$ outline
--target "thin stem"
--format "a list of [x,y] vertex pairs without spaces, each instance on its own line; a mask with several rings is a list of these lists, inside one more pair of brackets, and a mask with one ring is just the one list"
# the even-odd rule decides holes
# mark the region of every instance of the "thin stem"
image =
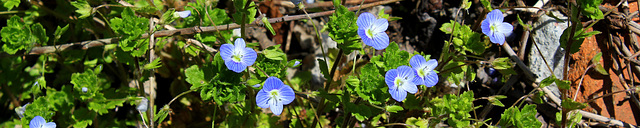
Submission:
[[632,89],[628,89],[614,92],[605,94],[606,95],[599,96],[589,100],[586,102],[584,103],[589,103],[594,101],[600,98],[602,98],[614,95],[615,94],[624,92],[635,91],[638,89],[634,88],[630,88]]
[[183,92],[172,99],[167,105],[168,106],[170,106],[175,100],[183,95],[193,92],[195,90],[190,90]]

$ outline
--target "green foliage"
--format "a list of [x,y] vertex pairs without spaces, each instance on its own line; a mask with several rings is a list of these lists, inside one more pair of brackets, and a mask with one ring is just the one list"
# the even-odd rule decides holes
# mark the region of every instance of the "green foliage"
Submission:
[[24,23],[20,17],[14,15],[9,19],[7,21],[7,26],[3,27],[0,31],[3,43],[5,42],[1,49],[9,54],[14,54],[20,50],[25,50],[29,51],[35,43],[39,43],[45,46],[49,38],[46,35],[46,31],[40,23],[32,24],[28,24]]
[[[192,6],[184,10],[190,10],[193,15],[183,19],[184,24],[180,24],[176,25],[176,28],[181,28],[199,26],[203,26],[224,25],[232,23],[232,19],[227,15],[226,10],[217,8],[211,8],[205,7],[204,3],[199,2],[195,3],[191,2],[187,5]],[[228,39],[232,38],[232,30],[223,31],[208,33],[199,33],[195,34],[195,38],[199,41],[206,44],[211,44],[219,40],[219,42],[228,43]],[[217,36],[222,35],[222,38]],[[191,8],[191,7],[195,7],[195,9]],[[236,22],[240,22],[238,19]]]
[[377,109],[370,107],[366,105],[360,104],[357,105],[353,103],[348,102],[347,104],[346,102],[346,110],[344,110],[348,113],[350,113],[359,121],[363,121],[372,117],[379,112],[379,109]]
[[501,103],[500,100],[506,98],[506,96],[502,95],[496,95],[488,97],[489,102],[493,104],[494,105],[498,106],[505,107],[504,104]]
[[[248,0],[234,0],[233,3],[234,6],[236,10],[236,13],[233,14],[233,17],[236,23],[239,24],[249,24],[253,22],[255,20],[256,12],[257,11],[255,3],[252,1],[251,0],[247,7],[247,4]],[[243,20],[244,22],[244,23],[242,22]]]
[[[260,78],[266,79],[269,76],[276,76],[274,77],[282,78],[286,77],[287,72],[283,69],[286,69],[287,65],[287,57],[285,53],[280,49],[280,45],[277,45],[269,47],[267,49],[263,50],[263,54],[259,54],[255,64],[254,63],[254,68],[258,68],[261,70],[256,70],[256,72]],[[266,72],[268,76],[265,75]]]
[[110,20],[111,24],[111,27],[115,32],[124,35],[120,39],[120,47],[123,51],[128,52],[133,56],[139,57],[145,54],[148,49],[149,44],[148,39],[140,39],[141,36],[146,33],[149,29],[149,20],[146,18],[136,16],[135,12],[130,8],[125,8],[121,14],[121,18],[114,18]]
[[90,16],[91,15],[92,15],[93,8],[88,4],[86,0],[79,0],[77,1],[71,2],[72,5],[77,8],[76,13],[80,14],[81,15],[77,18],[85,18]]
[[263,55],[267,58],[273,60],[279,61],[281,60],[285,60],[287,59],[286,55],[280,48],[280,44],[277,45],[268,47],[267,49],[263,50]]
[[583,103],[575,101],[571,99],[565,98],[567,99],[563,99],[561,105],[565,111],[566,110],[571,111],[571,110],[582,109],[586,107],[588,105],[585,103]]
[[409,53],[406,51],[400,50],[398,45],[394,42],[393,42],[385,49],[387,50],[383,53],[384,67],[385,71],[391,70],[403,65],[409,65],[409,58],[411,57]]
[[162,64],[160,60],[162,59],[159,58],[157,58],[150,63],[144,65],[143,68],[148,70],[150,69],[154,69],[158,68],[162,66],[161,64]]
[[430,115],[432,117],[445,117],[441,119],[432,120],[432,123],[436,123],[440,120],[446,120],[449,125],[453,127],[470,127],[470,120],[471,115],[468,113],[481,106],[473,106],[474,97],[474,93],[471,91],[467,91],[460,95],[461,96],[456,96],[452,94],[448,94],[441,98],[437,97],[430,100],[432,112]]
[[400,111],[402,111],[405,109],[401,106],[393,105],[389,106],[386,106],[385,109],[387,112],[396,113]]
[[271,33],[272,35],[276,35],[276,34],[273,28],[269,22],[267,18],[262,18],[262,20],[261,20],[265,26]]
[[603,75],[609,75],[607,71],[608,70],[605,70],[602,64],[601,62],[600,64],[600,61],[602,57],[602,52],[597,53],[592,59],[591,62],[594,66],[595,64],[594,68],[597,72]]
[[454,36],[453,37],[452,41],[457,51],[467,51],[477,55],[484,53],[485,48],[485,44],[480,41],[482,34],[475,32],[467,25],[462,25],[459,23],[451,19],[450,23],[444,23],[439,29],[447,34],[451,34]]
[[411,117],[407,119],[405,123],[406,124],[410,126],[412,126],[422,128],[428,127],[429,123],[428,120],[420,118]]
[[537,128],[542,126],[542,123],[538,121],[538,120],[535,116],[537,112],[536,107],[536,105],[532,104],[527,104],[529,105],[525,105],[520,111],[517,107],[511,107],[506,110],[505,111],[501,116],[500,123],[499,125],[503,127],[508,127],[527,128]]
[[[566,28],[563,32],[560,39],[560,46],[565,49],[569,49],[570,53],[575,53],[579,51],[582,43],[584,42],[584,38],[599,34],[602,32],[596,31],[594,30],[590,32],[585,32],[588,30],[583,28],[581,23],[579,22],[578,21],[576,25],[570,25],[572,26]],[[577,27],[574,35],[573,37],[573,41],[570,48],[567,47],[572,29],[575,29],[572,27]]]
[[379,68],[373,64],[369,63],[362,67],[360,70],[359,78],[349,77],[348,81],[348,85],[349,91],[353,92],[363,99],[369,102],[369,103],[378,105],[383,103],[391,96],[387,92],[388,88],[384,81],[384,76],[381,72]]
[[527,24],[525,24],[522,20],[519,15],[517,15],[517,19],[519,24],[526,30],[531,30],[532,26],[531,28],[531,25]]
[[4,7],[8,9],[7,11],[9,11],[13,9],[14,7],[18,7],[20,3],[20,0],[2,0],[2,3],[4,3],[3,6]]
[[246,86],[241,83],[242,79],[239,77],[243,74],[236,73],[230,70],[228,70],[224,63],[218,52],[218,54],[216,54],[213,63],[205,63],[201,68],[196,65],[191,66],[185,70],[186,81],[192,85],[190,90],[195,90],[199,91],[202,99],[205,100],[213,99],[217,105],[222,105],[225,103],[241,102],[244,101],[246,94],[244,93]]
[[604,15],[602,11],[599,8],[600,4],[604,1],[602,0],[578,0],[577,3],[580,4],[582,14],[592,19],[604,19]]
[[337,42],[337,47],[344,50],[343,54],[349,54],[354,51],[362,49],[362,43],[357,33],[358,27],[356,23],[357,17],[354,12],[349,11],[347,8],[342,5],[341,6],[339,1],[334,1],[334,7],[336,8],[336,12],[331,16],[329,21],[327,24],[327,30],[331,39]]
[[[576,125],[582,121],[582,114],[579,113],[581,112],[575,111],[571,111],[567,114],[568,118],[567,117],[568,121],[567,126],[575,127]],[[561,126],[562,114],[561,112],[557,112],[556,115],[556,123]]]

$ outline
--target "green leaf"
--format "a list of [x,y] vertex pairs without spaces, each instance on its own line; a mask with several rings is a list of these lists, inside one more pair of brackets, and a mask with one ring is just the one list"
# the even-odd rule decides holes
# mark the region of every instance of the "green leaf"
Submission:
[[391,70],[403,65],[409,65],[409,59],[410,57],[408,52],[403,50],[400,50],[398,45],[395,42],[391,42],[389,46],[387,47],[385,53],[384,51],[383,55],[385,66],[385,71]]
[[72,5],[78,9],[74,12],[76,12],[81,15],[77,18],[85,18],[91,15],[92,15],[92,11],[93,9],[88,3],[86,0],[79,0],[77,1],[71,2]]
[[273,28],[267,18],[262,18],[262,21],[265,26],[270,31],[272,35],[276,35],[276,34]]
[[46,36],[46,31],[40,23],[38,23],[31,26],[31,31],[33,36],[38,40],[37,42],[43,45],[46,45],[48,41],[48,36]]
[[463,0],[461,5],[461,9],[462,7],[464,10],[468,10],[471,6],[472,4],[473,3],[468,0]]
[[491,7],[491,2],[488,0],[481,0],[481,2],[485,8],[486,9],[490,11],[493,10],[492,5]]
[[493,95],[495,96],[490,96],[488,100],[494,105],[498,106],[505,107],[504,104],[503,105],[500,101],[500,99],[503,99],[507,97],[503,95]]
[[500,57],[502,58],[497,58],[493,61],[492,62],[493,68],[499,70],[508,69],[512,68],[513,65],[508,57]]
[[604,1],[602,0],[579,0],[576,2],[580,4],[582,10],[582,14],[592,19],[604,19],[604,15],[602,11],[599,8],[600,4]]
[[152,62],[145,65],[144,64],[144,69],[148,70],[153,69],[154,69],[158,68],[162,66],[161,64],[162,64],[160,60],[162,59],[160,58],[156,58],[156,59],[152,61]]
[[565,80],[556,79],[555,82],[558,87],[558,88],[563,89],[569,89],[570,87],[571,81]]
[[192,65],[192,66],[186,69],[185,71],[186,81],[192,85],[190,89],[192,90],[197,89],[202,86],[208,84],[208,82],[209,81],[205,80],[203,71],[196,65]]
[[175,9],[170,9],[168,10],[164,13],[163,14],[160,19],[160,23],[158,24],[169,24],[173,22],[176,18],[174,15],[175,11]]
[[429,126],[429,124],[428,120],[427,120],[420,118],[411,117],[409,118],[405,121],[405,124],[412,126],[421,128],[425,128]]
[[330,80],[330,77],[329,79],[330,75],[329,70],[327,64],[324,60],[320,59],[317,59],[317,60],[320,65],[320,69],[325,78],[326,79]]
[[87,108],[79,108],[79,109],[74,111],[73,114],[72,118],[75,122],[73,125],[73,127],[86,127],[92,124],[93,122],[93,120],[97,113],[89,111]]
[[357,33],[358,27],[356,23],[357,17],[354,12],[350,11],[345,7],[338,3],[334,3],[334,7],[336,8],[335,13],[329,17],[330,19],[327,25],[326,29],[329,33],[329,37],[337,43],[337,48],[344,50],[343,54],[349,54],[354,51],[358,50],[362,51],[362,43]]
[[262,55],[263,53],[265,57],[272,60],[285,60],[287,59],[286,55],[280,48],[280,44],[272,46],[271,46],[264,50],[263,49]]
[[563,99],[561,105],[564,109],[569,111],[573,110],[586,108],[587,104],[585,103],[578,102],[568,98],[564,99]]
[[[8,19],[7,22],[7,26],[3,27],[0,31],[0,34],[2,38],[2,41],[5,42],[2,48],[3,51],[8,53],[9,54],[14,54],[18,51],[21,50],[30,50],[33,45],[36,41],[38,37],[34,37],[31,31],[31,26],[28,25],[24,23],[21,19],[21,18],[16,15],[15,15]],[[33,27],[39,29],[43,26],[40,25],[40,27]],[[37,30],[35,31],[39,31],[41,30]],[[38,24],[35,25],[39,25],[39,22]]]
[[387,112],[396,113],[399,111],[403,111],[404,109],[403,107],[395,105],[391,105],[393,106],[386,106],[385,109]]
[[57,26],[57,28],[54,33],[55,38],[53,39],[56,41],[58,41],[62,36],[67,31],[69,27],[69,25],[68,23],[65,27],[61,28],[59,27],[61,26]]
[[536,107],[537,106],[533,104],[529,104],[524,106],[520,111],[519,109],[515,107],[511,107],[504,111],[504,112],[501,116],[500,122],[499,125],[503,127],[512,127],[523,128],[536,127],[540,127],[542,124],[536,117],[537,112]]
[[3,6],[9,10],[6,11],[9,11],[13,9],[14,7],[18,7],[21,1],[19,0],[2,0],[3,4],[4,2]]
[[546,78],[541,81],[539,87],[542,88],[543,88],[550,85],[556,81],[557,80],[555,76],[553,75],[550,76]]
[[232,15],[234,19],[237,24],[243,24],[242,21],[244,15],[245,20],[244,24],[249,24],[253,22],[255,20],[256,12],[257,11],[255,3],[252,1],[250,1],[248,8],[244,8],[248,6],[245,6],[248,1],[249,0],[234,0],[233,3],[236,10],[236,11],[237,12]]
[[359,73],[360,80],[359,84],[357,85],[348,86],[354,89],[356,94],[365,100],[371,103],[376,105],[384,103],[389,96],[387,90],[388,92],[388,88],[384,82],[384,75],[380,73],[380,71],[378,67],[372,63],[368,63],[363,66],[360,70],[360,75]]

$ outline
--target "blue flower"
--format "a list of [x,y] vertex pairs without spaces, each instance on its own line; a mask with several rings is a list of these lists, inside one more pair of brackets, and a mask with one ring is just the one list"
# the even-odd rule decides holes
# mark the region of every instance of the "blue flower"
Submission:
[[358,30],[358,34],[361,38],[363,42],[367,45],[371,46],[377,50],[381,50],[386,48],[389,44],[389,38],[387,34],[385,32],[389,26],[388,23],[387,19],[382,18],[380,19],[376,19],[374,15],[370,13],[366,12],[361,14],[360,15],[357,20]]
[[29,127],[32,128],[56,128],[56,124],[53,122],[46,122],[44,118],[40,116],[37,116],[33,118],[30,122]]
[[481,25],[482,31],[485,35],[489,36],[491,42],[494,43],[502,45],[505,41],[505,36],[509,35],[512,31],[513,30],[513,26],[511,24],[504,22],[503,21],[504,18],[502,12],[498,9],[494,9],[494,10],[487,14],[486,19],[482,21]]
[[191,11],[190,10],[186,10],[184,11],[178,11],[174,12],[174,17],[178,17],[185,18],[191,15]]
[[416,71],[410,68],[409,66],[404,65],[402,66],[401,66],[396,69],[392,69],[388,71],[385,75],[385,81],[389,88],[389,93],[391,94],[392,98],[398,101],[398,102],[402,102],[406,97],[407,93],[408,92],[412,94],[416,93],[418,90],[417,85],[423,82],[422,81],[416,74]]
[[264,108],[270,108],[270,109],[275,115],[279,115],[282,113],[283,109],[283,105],[286,105],[291,103],[295,98],[295,94],[292,88],[287,85],[286,85],[279,79],[275,77],[269,77],[265,82],[263,87],[258,93],[256,97],[256,102],[259,107]]
[[88,88],[86,87],[82,87],[81,90],[83,93],[87,93],[88,92]]
[[230,44],[223,44],[220,48],[220,54],[226,65],[228,69],[233,71],[239,73],[245,70],[247,66],[249,66],[253,65],[257,57],[257,54],[253,49],[246,47],[245,41],[241,38],[239,38],[235,40],[234,45]]
[[16,111],[16,112],[20,118],[23,118],[24,116],[25,111],[26,113],[26,109],[27,105],[31,104],[29,103],[26,104],[20,107],[15,108],[14,111]]
[[426,60],[423,56],[419,55],[414,55],[410,60],[410,64],[413,69],[416,70],[417,74],[423,82],[420,84],[427,86],[427,87],[431,87],[438,83],[439,79],[437,73],[433,70],[435,69],[437,65],[437,61],[434,59],[427,61]]

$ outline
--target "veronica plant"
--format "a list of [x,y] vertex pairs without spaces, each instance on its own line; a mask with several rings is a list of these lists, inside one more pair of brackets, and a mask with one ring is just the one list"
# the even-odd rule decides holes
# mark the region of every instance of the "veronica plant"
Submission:
[[385,32],[387,29],[389,25],[387,19],[382,18],[378,19],[372,14],[367,12],[361,14],[360,15],[357,20],[358,30],[358,34],[361,38],[363,42],[367,45],[371,46],[377,50],[381,50],[386,48],[389,44],[389,38],[387,34]]
[[417,74],[423,82],[419,83],[428,87],[431,87],[438,83],[439,79],[437,74],[434,70],[438,63],[435,59],[432,59],[428,61],[421,55],[417,54],[412,57],[409,62],[411,66],[416,72]]
[[498,9],[494,9],[494,10],[488,13],[485,19],[485,20],[482,21],[481,25],[482,31],[485,35],[489,36],[491,42],[494,43],[502,45],[505,41],[505,36],[509,35],[512,31],[513,30],[513,26],[509,23],[503,22],[504,18],[502,12]]
[[186,10],[184,11],[180,11],[174,12],[174,17],[178,17],[185,18],[190,16],[191,15],[191,11],[190,10]]
[[29,126],[31,128],[56,128],[56,124],[53,122],[46,122],[44,118],[40,116],[36,116],[30,121]]
[[245,41],[241,38],[239,38],[235,40],[234,45],[228,44],[223,44],[220,48],[220,54],[225,63],[225,64],[228,69],[233,71],[239,73],[246,69],[247,66],[249,66],[253,65],[256,60],[257,56],[257,54],[253,49],[246,47]]
[[270,108],[270,109],[275,115],[279,115],[282,113],[283,109],[283,105],[286,105],[291,103],[295,98],[295,94],[292,88],[287,85],[286,85],[279,79],[275,77],[270,77],[265,80],[265,82],[263,88],[259,91],[256,97],[256,102],[259,107],[264,108]]
[[401,102],[405,99],[407,95],[406,93],[408,92],[412,94],[416,93],[418,91],[417,86],[419,84],[424,82],[416,75],[416,71],[410,68],[409,66],[404,65],[402,66],[401,66],[396,69],[392,69],[388,71],[385,75],[385,81],[389,88],[389,93],[391,94],[392,98],[399,102]]

